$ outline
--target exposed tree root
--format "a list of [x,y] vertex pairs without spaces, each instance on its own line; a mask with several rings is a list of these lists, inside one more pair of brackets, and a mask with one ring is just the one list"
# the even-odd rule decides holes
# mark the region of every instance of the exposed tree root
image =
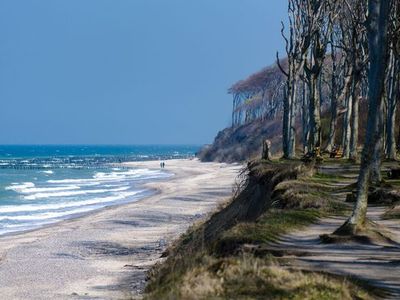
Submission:
[[[400,194],[398,190],[394,189],[391,185],[384,183],[377,187],[370,187],[368,195],[368,202],[369,204],[380,205],[391,205],[396,203],[400,203]],[[346,202],[350,202],[351,203],[355,202],[356,198],[356,191],[351,192],[353,193],[348,194],[346,198]]]
[[349,243],[356,243],[378,245],[400,245],[393,238],[392,234],[388,230],[372,221],[368,220],[364,226],[357,226],[347,221],[332,234],[326,234],[320,235],[320,238],[323,243],[340,243],[344,244]]

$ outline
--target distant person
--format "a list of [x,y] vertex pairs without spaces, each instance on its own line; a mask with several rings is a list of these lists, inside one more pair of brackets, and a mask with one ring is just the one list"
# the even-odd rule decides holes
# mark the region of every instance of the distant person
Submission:
[[160,162],[160,168],[163,168],[163,162]]
[[163,165],[162,168],[165,168],[165,162],[163,162],[162,165]]

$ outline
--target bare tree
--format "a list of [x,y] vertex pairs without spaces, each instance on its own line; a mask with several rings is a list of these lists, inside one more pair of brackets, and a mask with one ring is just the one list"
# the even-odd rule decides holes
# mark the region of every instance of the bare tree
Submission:
[[295,158],[296,138],[296,118],[295,107],[296,109],[297,83],[300,70],[303,68],[304,60],[310,44],[310,38],[309,27],[305,26],[306,18],[306,13],[303,8],[307,0],[289,0],[288,4],[289,26],[288,31],[288,36],[286,36],[284,23],[282,23],[282,27],[281,34],[285,41],[288,65],[286,71],[281,65],[278,52],[277,55],[277,63],[281,71],[286,77],[286,81],[285,94],[283,104],[283,138],[282,142],[283,148],[283,154],[284,158]]
[[386,141],[386,157],[391,160],[396,160],[396,150],[395,127],[397,106],[400,98],[400,37],[400,5],[397,1],[393,1],[389,26],[389,34],[390,48],[388,72],[387,102]]
[[321,99],[320,90],[318,86],[323,66],[326,56],[327,48],[333,26],[333,21],[335,18],[337,13],[333,2],[318,0],[308,0],[303,8],[307,15],[307,25],[309,28],[310,49],[309,56],[304,64],[304,69],[308,86],[309,100],[309,128],[310,132],[309,137],[309,153],[317,153],[317,149],[321,148],[321,107],[320,109]]
[[368,199],[368,190],[374,159],[374,155],[380,152],[379,138],[381,127],[379,124],[379,114],[383,107],[383,103],[382,98],[384,93],[385,77],[387,64],[388,42],[388,29],[390,6],[390,0],[370,0],[368,7],[368,39],[370,63],[368,77],[368,99],[369,103],[367,129],[357,186],[357,192],[356,203],[351,217],[335,232],[343,234],[355,234],[365,228]]
[[336,139],[338,118],[338,112],[340,83],[340,79],[343,75],[343,68],[341,67],[343,64],[343,55],[337,51],[337,49],[339,30],[334,29],[331,33],[330,40],[330,47],[331,67],[329,71],[330,75],[330,81],[326,83],[329,85],[330,93],[330,110],[331,116],[329,130],[329,135],[327,143],[325,149],[325,151],[331,152],[333,150]]
[[359,104],[361,96],[362,83],[366,75],[366,65],[368,60],[367,49],[367,43],[365,26],[366,16],[366,6],[364,1],[356,0],[340,0],[340,15],[338,19],[338,24],[340,35],[337,42],[337,46],[341,51],[343,59],[343,63],[341,67],[344,71],[344,82],[341,97],[344,114],[343,116],[341,144],[343,148],[343,157],[348,159],[357,160],[359,109]]

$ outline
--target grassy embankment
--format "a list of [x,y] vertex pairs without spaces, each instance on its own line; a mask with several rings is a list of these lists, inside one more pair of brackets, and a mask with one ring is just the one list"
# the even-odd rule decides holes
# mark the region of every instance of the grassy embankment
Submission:
[[346,193],[350,191],[350,187],[339,187],[334,184],[346,181],[341,176],[316,174],[312,167],[305,167],[297,163],[278,163],[256,162],[249,165],[243,175],[234,197],[205,223],[195,225],[166,252],[167,259],[152,270],[149,284],[146,290],[145,299],[370,299],[369,292],[358,283],[352,280],[327,274],[307,272],[292,268],[290,259],[279,258],[283,255],[270,250],[270,244],[283,234],[295,229],[299,229],[316,221],[322,216],[347,213],[350,208],[340,196],[340,192]]

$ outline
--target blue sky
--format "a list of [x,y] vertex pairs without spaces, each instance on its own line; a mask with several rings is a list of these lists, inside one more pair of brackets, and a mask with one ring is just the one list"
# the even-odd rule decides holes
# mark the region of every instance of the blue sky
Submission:
[[218,131],[230,124],[231,97],[226,93],[230,85],[269,64],[273,63],[276,51],[283,52],[283,44],[280,35],[280,21],[285,19],[286,1],[277,0],[55,0],[0,0],[0,97],[1,101],[0,144],[195,144],[210,143]]

